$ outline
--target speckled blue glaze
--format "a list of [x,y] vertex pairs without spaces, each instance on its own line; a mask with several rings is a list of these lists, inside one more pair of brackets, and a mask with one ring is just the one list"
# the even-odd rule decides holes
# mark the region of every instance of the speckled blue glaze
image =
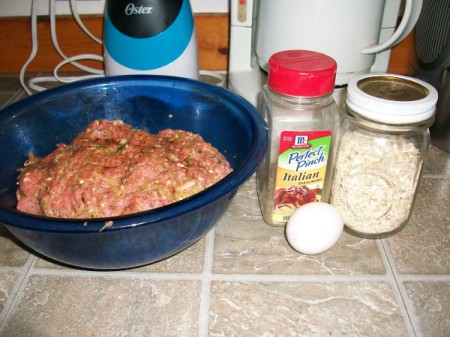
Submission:
[[[225,89],[202,82],[176,77],[141,75],[129,75],[76,82],[33,95],[0,111],[0,221],[20,240],[36,252],[57,261],[73,266],[90,269],[121,269],[135,267],[159,261],[183,250],[204,236],[224,213],[237,189],[254,173],[265,153],[268,141],[266,125],[257,110],[247,101]],[[18,171],[31,152],[39,156],[46,155],[55,149],[57,143],[68,143],[94,119],[120,119],[134,127],[154,133],[165,128],[181,129],[197,133],[220,150],[230,163],[234,171],[222,181],[199,194],[165,207],[133,215],[92,220],[55,219],[28,215],[17,211],[15,194]]]

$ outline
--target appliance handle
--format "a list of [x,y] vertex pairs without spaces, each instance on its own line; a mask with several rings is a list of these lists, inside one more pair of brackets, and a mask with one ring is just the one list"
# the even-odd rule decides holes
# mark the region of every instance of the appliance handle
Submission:
[[366,47],[361,50],[361,54],[371,54],[380,52],[386,50],[390,48],[404,39],[411,31],[414,27],[417,21],[421,11],[423,0],[405,0],[405,8],[404,12],[403,17],[397,29],[390,38],[386,41],[380,44],[375,45]]

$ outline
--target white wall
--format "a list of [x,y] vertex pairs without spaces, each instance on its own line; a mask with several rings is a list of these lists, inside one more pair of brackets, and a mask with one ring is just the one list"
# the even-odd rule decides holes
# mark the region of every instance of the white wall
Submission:
[[[29,16],[31,15],[32,0],[0,0],[0,17]],[[229,11],[229,0],[190,0],[193,12],[196,13],[225,13]],[[77,9],[80,14],[103,14],[105,0],[77,0]],[[71,15],[69,0],[56,0],[56,13],[62,15]],[[40,15],[48,15],[49,11],[49,0],[39,0],[38,13]]]

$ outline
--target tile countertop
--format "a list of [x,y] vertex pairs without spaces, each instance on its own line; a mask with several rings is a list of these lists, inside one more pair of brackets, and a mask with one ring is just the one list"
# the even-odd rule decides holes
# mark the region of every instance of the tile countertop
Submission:
[[[164,261],[132,270],[104,272],[88,271],[61,266],[36,255],[21,244],[0,224],[0,336],[40,337],[61,336],[178,336],[433,336],[440,337],[449,336],[450,320],[450,154],[432,146],[428,157],[410,223],[403,231],[390,238],[382,240],[364,240],[345,233],[332,249],[317,256],[305,256],[294,251],[286,242],[283,229],[270,227],[263,222],[257,202],[254,176],[240,189],[226,214],[206,236],[188,249]],[[0,105],[4,106],[24,96],[15,77],[0,79]]]

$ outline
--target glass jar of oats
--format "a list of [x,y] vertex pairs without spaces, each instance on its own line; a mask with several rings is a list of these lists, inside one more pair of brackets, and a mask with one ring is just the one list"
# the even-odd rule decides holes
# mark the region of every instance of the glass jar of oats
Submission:
[[349,82],[335,164],[330,201],[343,215],[346,231],[356,236],[373,239],[387,237],[400,231],[407,223],[410,217],[418,183],[420,179],[424,160],[429,146],[429,128],[433,122],[438,92],[430,85],[422,81],[405,76],[386,74],[380,75],[365,75],[354,78]]

